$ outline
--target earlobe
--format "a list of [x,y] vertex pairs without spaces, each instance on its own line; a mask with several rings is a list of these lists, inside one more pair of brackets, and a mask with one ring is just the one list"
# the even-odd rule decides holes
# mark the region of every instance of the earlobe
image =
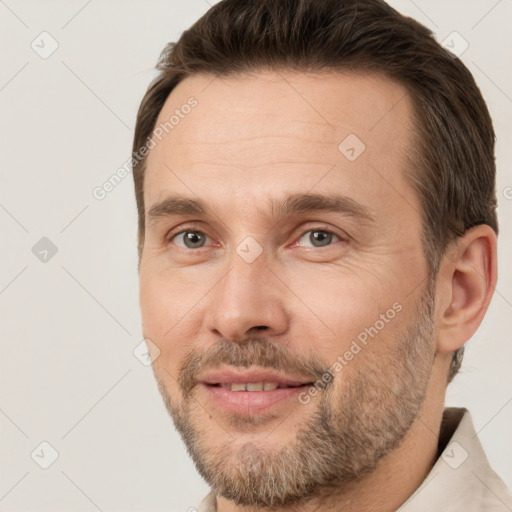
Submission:
[[440,271],[440,275],[443,282],[440,288],[445,296],[443,310],[439,312],[438,351],[442,353],[452,352],[468,341],[478,328],[487,310],[495,288],[497,277],[497,254],[496,233],[488,225],[479,225],[468,230],[465,235],[454,242],[454,248],[443,259]]

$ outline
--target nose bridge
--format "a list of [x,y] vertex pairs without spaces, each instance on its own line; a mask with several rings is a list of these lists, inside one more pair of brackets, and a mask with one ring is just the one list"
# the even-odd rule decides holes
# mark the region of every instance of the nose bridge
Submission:
[[242,305],[248,305],[252,302],[261,301],[265,294],[266,284],[269,272],[266,266],[267,262],[265,256],[261,255],[253,261],[246,261],[237,251],[233,251],[229,263],[229,271],[220,289],[220,299],[227,305],[231,302]]
[[265,335],[275,335],[286,329],[287,320],[284,307],[279,297],[279,288],[275,282],[273,287],[271,281],[276,279],[272,272],[267,268],[267,258],[260,244],[249,236],[235,247],[229,257],[227,272],[213,291],[213,299],[210,305],[209,320],[209,330],[216,331],[226,338],[235,341],[242,340],[248,336],[248,331],[253,328],[266,328]]

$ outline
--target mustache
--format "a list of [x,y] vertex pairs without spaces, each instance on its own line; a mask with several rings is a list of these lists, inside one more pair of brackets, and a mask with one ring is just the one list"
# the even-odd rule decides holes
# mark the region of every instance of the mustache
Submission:
[[283,343],[273,342],[264,337],[256,337],[243,342],[233,342],[223,338],[216,344],[206,349],[203,353],[193,350],[186,356],[179,373],[178,382],[183,392],[185,397],[189,396],[197,380],[198,373],[205,368],[214,368],[224,364],[229,366],[244,367],[257,366],[303,377],[309,381],[319,381],[329,368],[316,354],[312,353],[306,357],[302,355],[293,355]]

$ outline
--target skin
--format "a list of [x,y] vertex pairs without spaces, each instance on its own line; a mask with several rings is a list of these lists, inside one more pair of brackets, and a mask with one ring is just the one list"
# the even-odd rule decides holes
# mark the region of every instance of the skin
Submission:
[[[282,70],[278,72],[264,71],[233,77],[192,76],[180,83],[167,100],[156,124],[165,121],[193,95],[199,105],[150,151],[144,185],[145,212],[171,194],[203,199],[214,213],[210,217],[185,215],[146,220],[145,239],[140,264],[140,300],[144,334],[161,352],[152,365],[167,407],[176,422],[185,411],[204,451],[226,450],[223,464],[226,471],[235,470],[237,452],[250,446],[267,456],[295,442],[324,399],[334,411],[342,410],[346,388],[370,367],[382,372],[381,380],[367,380],[372,389],[403,383],[392,368],[400,351],[400,337],[418,322],[418,310],[430,279],[421,241],[421,202],[406,178],[410,163],[406,155],[414,142],[411,101],[403,88],[387,78],[372,74],[306,74]],[[417,388],[425,394],[401,442],[378,460],[378,465],[357,479],[339,480],[327,493],[321,489],[291,506],[276,506],[271,510],[396,510],[418,488],[436,460],[438,437],[452,352],[466,342],[477,329],[487,309],[496,281],[496,236],[488,226],[476,226],[451,246],[442,260],[435,284],[432,332],[423,340]],[[224,340],[242,346],[243,342],[261,336],[283,347],[291,358],[308,362],[314,355],[329,368],[365,328],[371,326],[397,301],[403,309],[334,379],[329,396],[321,392],[306,406],[295,402],[284,404],[271,415],[234,418],[208,402],[206,394],[195,385],[187,398],[179,381],[190,354],[204,354]],[[311,212],[283,218],[270,218],[269,198],[279,199],[294,193],[343,194],[364,206],[375,219],[369,222],[338,212]],[[354,134],[365,143],[365,151],[352,163],[337,148],[348,134]],[[248,235],[257,241],[263,253],[250,264],[235,251]],[[168,238],[186,228],[207,234],[204,247],[191,249],[184,246],[183,236]],[[264,510],[219,496],[217,502],[218,512]],[[328,229],[337,235],[326,247],[313,247],[309,234],[317,229]],[[399,405],[384,401],[384,409],[400,411]],[[364,401],[351,403],[355,411],[365,408]]]

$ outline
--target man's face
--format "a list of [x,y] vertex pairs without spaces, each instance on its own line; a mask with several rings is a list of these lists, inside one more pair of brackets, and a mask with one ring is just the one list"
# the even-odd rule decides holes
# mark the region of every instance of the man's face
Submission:
[[[157,139],[149,155],[144,186],[146,217],[145,241],[140,266],[140,297],[144,334],[161,352],[152,365],[164,400],[201,474],[217,493],[244,505],[291,504],[331,485],[341,486],[372,471],[401,441],[420,411],[430,375],[435,346],[428,272],[421,242],[421,204],[405,177],[411,168],[405,154],[412,144],[412,106],[402,87],[378,75],[344,74],[314,75],[285,72],[263,72],[235,77],[194,76],[182,81],[168,99],[155,126],[175,116],[168,134]],[[176,201],[164,202],[169,197],[204,202],[206,212],[192,211]],[[193,109],[183,108],[191,96],[198,102]],[[321,199],[334,199],[319,209]]]

